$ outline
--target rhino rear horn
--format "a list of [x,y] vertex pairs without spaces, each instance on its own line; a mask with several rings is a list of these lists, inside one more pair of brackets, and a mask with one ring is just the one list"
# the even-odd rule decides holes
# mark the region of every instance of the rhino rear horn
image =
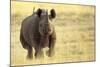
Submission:
[[33,9],[33,13],[35,13],[35,6]]

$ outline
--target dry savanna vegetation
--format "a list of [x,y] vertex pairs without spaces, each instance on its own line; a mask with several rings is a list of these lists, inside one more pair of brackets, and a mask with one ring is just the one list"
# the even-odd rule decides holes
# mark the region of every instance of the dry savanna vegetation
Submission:
[[[42,64],[59,63],[68,62],[72,62],[89,61],[94,61],[95,59],[95,7],[93,6],[76,5],[62,4],[57,4],[43,3],[25,2],[11,1],[11,64],[12,66],[19,65]],[[20,42],[19,36],[20,32],[21,24],[24,18],[25,18],[33,13],[33,9],[35,6],[35,10],[39,8],[44,8],[50,10],[52,8],[54,8],[56,11],[57,16],[56,17],[54,20],[54,22],[51,22],[55,27],[56,32],[57,36],[56,46],[55,47],[55,51],[56,51],[54,56],[49,58],[49,57],[45,55],[44,57],[45,58],[37,59],[33,58],[32,60],[27,60],[26,58],[27,52],[22,46]],[[49,48],[45,48],[44,51],[45,51]],[[43,53],[45,54],[45,52]]]

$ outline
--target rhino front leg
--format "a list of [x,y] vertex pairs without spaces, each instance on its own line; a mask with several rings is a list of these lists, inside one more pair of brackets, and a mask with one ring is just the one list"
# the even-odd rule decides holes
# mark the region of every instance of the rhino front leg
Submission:
[[52,57],[55,53],[55,48],[54,50],[56,39],[56,35],[54,34],[50,36],[49,39],[49,47],[48,45],[49,49],[46,53],[48,57]]
[[40,58],[44,57],[43,50],[41,46],[37,46],[36,48],[35,46],[35,58]]

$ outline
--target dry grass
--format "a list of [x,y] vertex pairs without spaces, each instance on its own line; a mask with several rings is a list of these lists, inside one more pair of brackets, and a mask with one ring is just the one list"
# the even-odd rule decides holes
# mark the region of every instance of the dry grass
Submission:
[[[95,7],[91,6],[72,5],[56,4],[37,3],[29,2],[20,2],[12,1],[11,4],[11,65],[19,65],[40,64],[57,63],[70,62],[87,61],[91,61],[95,60],[94,49],[95,49],[94,45],[95,47],[94,28],[94,19],[95,15],[94,13]],[[21,23],[24,18],[32,14],[32,11],[33,7],[38,8],[38,7],[43,8],[45,8],[49,10],[52,8],[56,9],[57,15],[56,19],[51,23],[55,26],[57,37],[56,46],[55,48],[56,52],[55,56],[54,56],[50,58],[45,55],[45,57],[40,59],[37,59],[33,58],[33,60],[28,60],[26,59],[27,51],[24,49],[23,49],[19,40],[19,36]],[[47,49],[47,48],[43,50],[46,51]]]

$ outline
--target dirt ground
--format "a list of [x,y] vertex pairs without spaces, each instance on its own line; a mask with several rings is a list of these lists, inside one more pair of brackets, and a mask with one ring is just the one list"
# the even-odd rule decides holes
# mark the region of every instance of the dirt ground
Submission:
[[[11,64],[12,66],[19,65],[24,65],[41,64],[58,63],[68,62],[72,62],[89,61],[94,61],[95,59],[95,26],[95,7],[93,6],[74,5],[62,4],[52,4],[42,3],[24,2],[12,1],[11,4]],[[55,49],[55,54],[52,58],[51,56],[50,58],[45,55],[45,57],[40,59],[37,59],[33,58],[33,60],[28,60],[26,59],[27,51],[23,48],[22,47],[19,38],[21,23],[24,18],[32,14],[32,13],[34,6],[37,10],[40,6],[40,8],[44,8],[50,10],[52,8],[54,8],[56,11],[57,16],[56,17],[52,23],[55,27],[56,32],[57,36],[57,39]],[[45,48],[44,51],[44,55],[45,53],[45,51],[49,48]]]

